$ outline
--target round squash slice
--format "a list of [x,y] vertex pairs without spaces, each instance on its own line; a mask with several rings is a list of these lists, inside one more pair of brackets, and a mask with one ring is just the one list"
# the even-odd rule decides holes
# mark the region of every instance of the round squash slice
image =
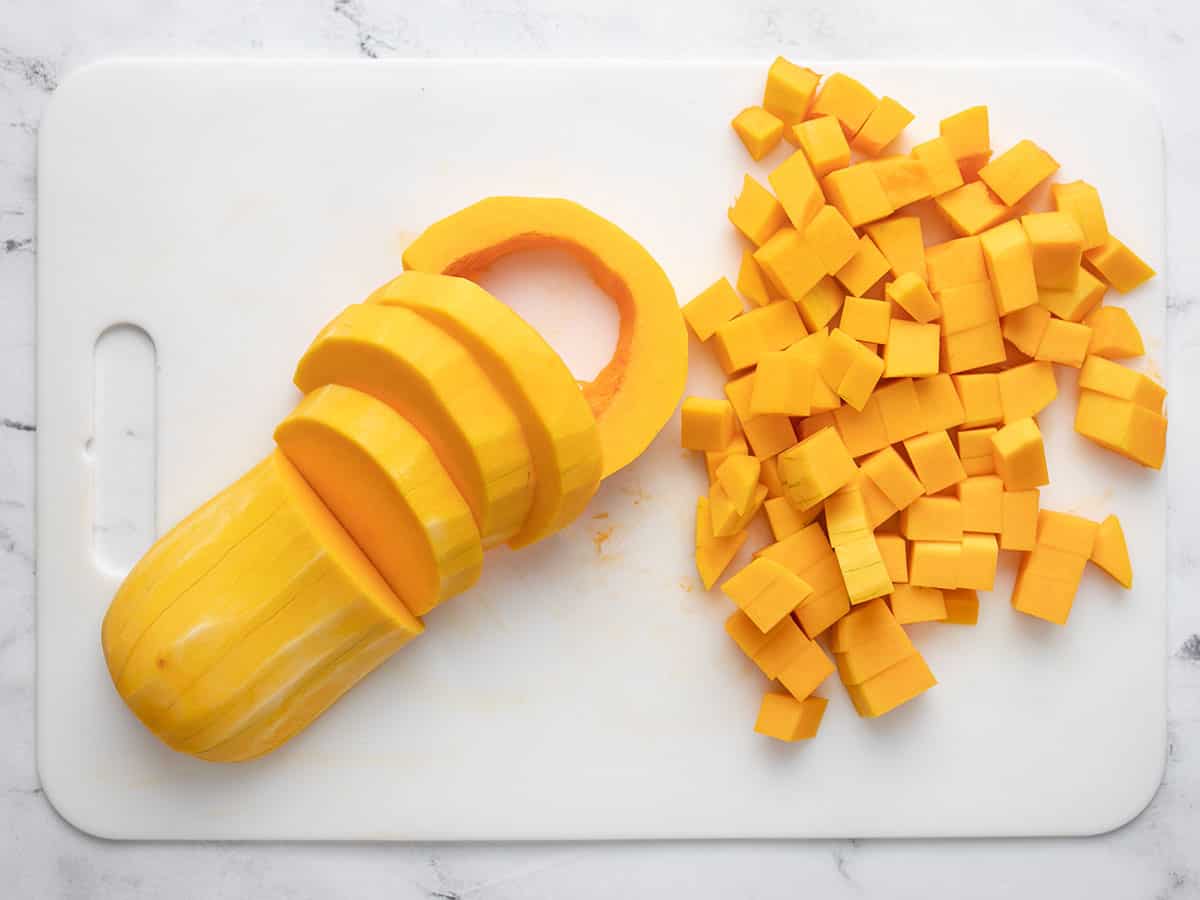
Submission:
[[157,541],[123,581],[104,620],[101,637],[107,664],[118,692],[147,728],[171,747],[206,758],[236,761],[261,755],[291,737],[423,628],[291,463],[277,450]]
[[621,469],[644,451],[673,414],[681,398],[687,375],[687,335],[675,293],[665,273],[643,246],[617,226],[574,202],[552,198],[493,197],[479,202],[433,224],[405,249],[402,262],[407,270],[472,277],[501,257],[526,249],[555,246],[569,250],[582,261],[597,284],[616,302],[620,315],[619,337],[613,357],[594,380],[581,386],[597,421],[603,453],[603,478]]
[[508,542],[513,549],[525,546],[560,529],[579,515],[597,488],[601,475],[601,449],[593,414],[563,361],[536,331],[507,306],[467,279],[407,271],[373,293],[368,301],[411,310],[443,330],[467,348],[502,396],[506,407],[517,416],[525,436],[533,464],[533,500],[522,528]]
[[474,515],[485,549],[510,538],[525,524],[534,493],[531,456],[521,423],[470,351],[442,328],[409,309],[357,303],[344,310],[319,333],[300,361],[292,380],[306,394],[331,383],[355,389],[379,399],[403,416],[428,440]]
[[481,572],[483,550],[472,513],[427,440],[394,409],[366,393],[338,385],[328,385],[309,393],[275,430],[275,442],[364,552],[408,609],[419,616],[474,584]]

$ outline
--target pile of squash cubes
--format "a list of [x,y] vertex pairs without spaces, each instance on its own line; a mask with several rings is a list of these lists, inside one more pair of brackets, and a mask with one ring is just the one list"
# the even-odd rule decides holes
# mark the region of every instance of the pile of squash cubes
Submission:
[[[814,692],[836,670],[861,716],[881,716],[937,683],[902,625],[930,621],[975,625],[979,591],[992,589],[1000,550],[1022,554],[1011,605],[1022,613],[1064,624],[1089,559],[1127,588],[1133,578],[1121,525],[1113,515],[1101,523],[1039,507],[1039,487],[1050,482],[1038,414],[1056,398],[1055,364],[1080,369],[1076,432],[1146,467],[1161,468],[1165,445],[1164,389],[1145,375],[1116,361],[1144,353],[1141,335],[1124,307],[1102,305],[1106,291],[1130,292],[1155,272],[1109,232],[1098,191],[1083,181],[1051,185],[1049,211],[1030,210],[1029,195],[1060,168],[1050,154],[1028,139],[994,154],[984,105],[941,120],[940,135],[901,155],[885,152],[914,118],[909,110],[842,73],[823,76],[779,57],[770,68],[762,104],[739,112],[731,125],[756,161],[785,140],[796,148],[769,174],[769,188],[748,175],[728,217],[747,242],[735,288],[723,277],[684,307],[685,320],[729,376],[724,398],[687,398],[682,409],[682,446],[705,454],[711,489],[697,502],[696,563],[706,589],[713,586],[745,543],[749,521],[764,510],[775,540],[720,586],[738,608],[725,623],[728,634],[767,677],[781,685],[764,696],[755,729],[786,742],[815,736],[828,701]],[[935,209],[958,237],[928,247],[923,240],[920,204]]]

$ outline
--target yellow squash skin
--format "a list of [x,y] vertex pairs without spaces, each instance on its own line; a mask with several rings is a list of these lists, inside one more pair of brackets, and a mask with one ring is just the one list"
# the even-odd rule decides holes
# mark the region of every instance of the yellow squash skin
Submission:
[[119,589],[102,624],[102,647],[116,690],[147,728],[172,748],[210,760],[243,761],[270,751],[306,726],[355,683],[424,629],[420,621],[407,609],[290,462],[277,450],[161,538],[132,570]]
[[300,361],[292,380],[304,394],[328,384],[344,385],[378,398],[403,416],[428,440],[473,512],[485,548],[509,539],[521,528],[529,512],[534,490],[530,451],[520,422],[468,350],[441,328],[411,310],[372,304],[354,304],[343,311],[319,333]]
[[615,301],[620,313],[619,339],[613,357],[592,382],[583,384],[584,395],[596,417],[603,453],[602,478],[614,473],[641,454],[672,416],[682,396],[687,374],[687,334],[673,287],[660,266],[640,244],[618,226],[574,202],[559,198],[493,197],[478,202],[431,225],[402,254],[406,270],[472,277],[502,257],[522,250],[556,245],[572,251],[587,267],[594,281]]
[[484,554],[472,513],[427,440],[413,426],[387,404],[352,388],[329,384],[310,393],[276,429],[275,439],[280,449],[329,508],[409,610],[420,617],[444,600],[465,590],[478,581]]
[[566,365],[538,333],[507,306],[467,279],[407,271],[376,291],[367,301],[411,310],[446,332],[468,349],[521,423],[533,462],[534,492],[529,514],[520,530],[508,542],[513,549],[525,546],[564,527],[581,513],[599,485],[602,469],[601,447],[593,414]]

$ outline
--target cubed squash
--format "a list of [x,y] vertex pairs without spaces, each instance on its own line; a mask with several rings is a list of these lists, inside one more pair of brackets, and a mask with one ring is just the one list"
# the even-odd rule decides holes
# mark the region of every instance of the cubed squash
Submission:
[[878,104],[878,98],[859,81],[843,73],[833,73],[827,77],[814,98],[809,113],[810,117],[829,115],[837,119],[848,139],[853,138],[864,125]]
[[787,124],[801,121],[807,116],[821,76],[811,69],[797,65],[780,56],[775,59],[768,70],[762,104],[765,109]]
[[739,517],[746,514],[754,500],[756,490],[759,485],[760,463],[758,459],[744,454],[732,454],[721,463],[716,472],[714,483],[729,499],[734,509]]
[[923,377],[936,374],[939,370],[939,345],[940,329],[938,325],[894,319],[891,324],[888,342],[885,349],[884,361],[885,365],[884,376],[888,378]]
[[819,280],[815,286],[802,296],[795,300],[805,326],[813,332],[828,325],[841,309],[846,293],[834,277],[826,276]]
[[1038,544],[1069,552],[1086,559],[1092,555],[1099,526],[1097,522],[1072,514],[1041,508],[1038,513],[1037,540]]
[[868,641],[855,644],[843,652],[835,654],[835,661],[840,679],[844,685],[857,685],[914,654],[916,649],[905,631],[898,624],[893,628]]
[[881,151],[898,138],[903,131],[914,119],[914,114],[893,98],[884,95],[879,101],[855,136],[852,142],[855,149],[868,156],[877,156]]
[[813,249],[798,231],[789,227],[781,227],[755,251],[754,258],[776,290],[785,297],[795,300],[810,292],[826,275],[824,265]]
[[1083,235],[1083,249],[1088,250],[1103,246],[1108,241],[1108,230],[1104,210],[1097,191],[1093,186],[1083,181],[1077,181],[1069,183],[1051,185],[1051,192],[1056,210],[1068,214],[1075,220]]
[[700,451],[719,451],[728,446],[734,437],[736,425],[732,406],[727,401],[713,398],[691,397],[684,400],[681,410],[681,444],[684,449]]
[[811,696],[799,701],[789,694],[767,693],[763,698],[755,724],[755,732],[784,742],[793,742],[814,738],[818,732],[828,701],[824,697]]
[[1084,265],[1105,282],[1121,293],[1127,293],[1156,275],[1156,271],[1118,239],[1110,234],[1105,243],[1084,253]]
[[720,590],[732,599],[760,631],[767,632],[787,616],[807,597],[812,593],[812,588],[798,576],[780,564],[765,558],[757,558],[723,584]]
[[969,625],[977,625],[979,612],[979,599],[976,591],[968,588],[957,588],[943,591],[944,601],[946,608],[945,624]]
[[914,382],[911,378],[901,378],[879,388],[873,393],[873,399],[878,403],[888,442],[895,443],[927,431],[928,427],[921,409]]
[[1128,312],[1123,307],[1107,306],[1100,306],[1087,315],[1083,322],[1092,329],[1087,354],[1113,359],[1132,358],[1143,354],[1145,350],[1140,333]]
[[711,589],[747,540],[747,533],[743,531],[724,537],[718,538],[714,535],[707,497],[700,497],[697,502],[696,536],[695,541],[695,557],[698,573],[706,590]]
[[909,155],[893,155],[876,159],[871,165],[889,203],[895,210],[928,198],[932,195],[932,186],[925,164]]
[[955,159],[960,160],[991,152],[988,112],[988,106],[978,105],[963,110],[942,120],[939,124],[939,133],[947,143]]
[[1031,245],[1020,223],[1014,220],[996,226],[978,235],[998,312],[1002,316],[1037,303],[1038,299]]
[[739,454],[746,455],[750,452],[744,434],[736,433],[728,445],[720,451],[705,451],[705,464],[710,483],[716,480],[716,472],[720,465],[730,456]]
[[714,334],[719,327],[742,313],[743,309],[742,303],[726,278],[722,277],[707,288],[685,305],[682,311],[685,319],[699,340],[706,341]]
[[1051,364],[1043,361],[1036,361],[1013,367],[1001,372],[997,375],[1004,423],[1035,416],[1048,406],[1057,397],[1057,385]]
[[[809,649],[810,642],[792,617],[784,617],[766,636],[766,639],[750,657],[767,678],[773,679],[795,660],[801,658]],[[757,628],[752,621],[749,626]]]
[[786,450],[780,455],[778,464],[780,477],[784,484],[787,498],[798,508],[804,509],[824,499],[850,481],[857,471],[857,467],[836,429],[825,428]]
[[756,373],[750,373],[726,383],[725,392],[734,411],[752,453],[762,461],[769,459],[795,443],[796,435],[790,419],[787,415],[752,415],[751,406]]
[[1085,269],[1080,268],[1075,287],[1071,290],[1038,289],[1038,303],[1056,316],[1065,320],[1075,322],[1081,321],[1100,304],[1108,287],[1105,284]]
[[886,259],[868,236],[864,235],[859,240],[854,254],[844,266],[836,272],[836,277],[851,295],[863,296],[889,272],[889,265]]
[[781,685],[796,699],[807,699],[823,681],[835,671],[834,663],[816,641],[809,640],[803,651],[780,672],[777,677]]
[[891,305],[886,301],[847,296],[842,309],[840,325],[841,330],[858,341],[885,344],[888,340],[891,316]]
[[741,192],[728,212],[729,221],[748,239],[757,246],[764,244],[787,220],[787,216],[782,205],[766,188],[749,175],[745,175]]
[[911,272],[926,280],[925,249],[920,218],[916,216],[894,216],[889,218],[871,223],[865,226],[865,230],[888,261],[892,275],[898,277],[907,272]]
[[1092,329],[1089,325],[1053,318],[1048,323],[1041,342],[1035,355],[1035,359],[1061,364],[1077,368],[1081,367],[1087,355],[1092,336]]
[[1024,491],[1049,483],[1043,440],[1040,430],[1033,418],[1023,418],[1008,423],[992,436],[995,469],[1008,491]]
[[[742,255],[737,281],[737,291],[752,302],[755,307],[762,307],[777,299],[773,295],[766,276],[754,258],[753,250],[745,250]],[[737,312],[741,312],[741,304],[739,303]]]
[[886,569],[890,578],[894,584],[907,583],[908,579],[907,568],[907,543],[903,537],[897,534],[875,534],[875,540]]
[[900,512],[900,533],[908,541],[960,542],[963,534],[963,519],[961,503],[956,497],[947,496],[919,497]]
[[1090,559],[1098,566],[1120,584],[1127,589],[1132,587],[1133,573],[1125,538],[1119,519],[1114,515],[1109,515],[1100,523],[1094,538],[1094,544]]
[[867,400],[861,412],[848,405],[835,409],[832,414],[836,428],[850,454],[855,458],[872,453],[888,445],[886,433],[878,405],[873,396]]
[[873,535],[868,532],[861,537],[838,544],[834,549],[851,604],[857,605],[891,593],[893,585]]
[[803,230],[825,203],[825,198],[819,182],[803,152],[797,150],[792,153],[768,175],[768,181],[792,224],[797,230]]
[[1153,412],[1161,412],[1166,395],[1165,389],[1143,373],[1098,356],[1087,357],[1078,379],[1080,388],[1131,401]]
[[[1080,394],[1074,425],[1077,432],[1107,449],[1112,450],[1149,468],[1160,469],[1165,453],[1167,421],[1164,416],[1136,402],[1085,389]],[[1089,357],[1089,361],[1100,357]]]
[[924,494],[924,486],[913,471],[894,448],[889,445],[862,461],[862,470],[865,475],[888,499],[897,510],[903,510]]
[[769,414],[796,416],[810,415],[814,383],[818,376],[816,368],[810,360],[796,354],[785,351],[771,351],[761,356],[753,376],[753,389],[750,401],[750,411],[753,416]]
[[1057,171],[1060,165],[1044,150],[1029,140],[1022,140],[1013,147],[993,159],[979,171],[979,177],[1007,206],[1014,206],[1039,184]]
[[1040,495],[1037,489],[1023,491],[1005,491],[1002,497],[1002,522],[1003,528],[1000,535],[1000,548],[1006,550],[1032,550],[1036,543],[1036,535]]
[[962,427],[972,429],[988,425],[997,424],[1003,421],[1003,414],[998,375],[994,373],[977,373],[952,376],[954,385],[960,397],[964,412]]
[[950,589],[960,586],[963,546],[961,541],[929,541],[915,540],[909,542],[909,585],[915,587],[930,587],[942,589]]
[[841,214],[835,206],[823,205],[804,228],[804,238],[809,247],[820,259],[829,275],[834,275],[853,258],[858,249],[859,241],[858,235]]
[[914,385],[927,427],[930,432],[945,431],[962,425],[965,420],[965,411],[951,375],[944,373],[915,380]]
[[991,438],[999,429],[993,427],[978,428],[958,431],[959,453],[963,466],[969,477],[989,475],[995,472]]
[[887,299],[898,305],[916,321],[922,323],[932,322],[940,317],[941,309],[929,290],[925,282],[915,273],[905,273],[886,285],[885,292]]
[[775,541],[781,541],[808,526],[821,514],[822,508],[819,504],[808,510],[798,510],[789,503],[785,497],[768,497],[763,506]]
[[911,700],[938,683],[924,659],[918,652],[908,657],[860,684],[848,687],[848,691],[859,715],[865,717],[878,717]]
[[941,347],[944,370],[955,374],[1005,362],[1007,356],[999,318],[980,325],[942,338]]
[[1035,278],[1038,287],[1054,290],[1074,290],[1081,264],[1084,240],[1082,231],[1075,219],[1066,213],[1057,211],[1027,214],[1020,219],[1031,246]]
[[968,533],[963,536],[959,561],[958,576],[958,587],[976,590],[993,590],[997,568],[999,549],[995,534]]
[[933,196],[937,196],[961,186],[965,181],[948,142],[941,136],[914,146],[911,152],[912,157],[921,162],[925,168]]
[[844,168],[850,164],[851,154],[850,146],[838,120],[830,115],[799,122],[792,126],[792,134],[794,141],[804,153],[815,175],[820,178],[837,169]]
[[760,106],[746,107],[734,117],[731,123],[732,127],[753,159],[757,161],[762,159],[778,145],[783,135],[784,122]]
[[946,609],[942,590],[934,587],[918,586],[910,584],[898,584],[888,600],[889,604],[897,621],[902,624],[944,620],[946,616]]
[[955,232],[961,236],[976,235],[1004,221],[1011,216],[1012,210],[1007,206],[981,181],[972,181],[935,197],[935,204],[939,212]]
[[916,473],[923,485],[927,494],[935,494],[964,480],[967,476],[960,459],[946,431],[932,432],[905,440],[904,445]]
[[868,164],[856,164],[832,171],[821,180],[821,187],[828,202],[837,207],[852,226],[856,227],[890,216],[894,210],[874,167]]
[[936,293],[953,288],[988,281],[989,276],[980,238],[975,236],[956,239],[927,247],[925,254],[929,288]]
[[961,505],[964,532],[999,534],[1003,531],[1003,503],[1004,483],[1000,477],[993,475],[982,475],[968,477],[956,485],[956,493]]
[[955,334],[995,322],[999,317],[990,284],[987,280],[945,289],[936,293],[935,297],[941,309],[942,336]]
[[1006,340],[1028,357],[1034,357],[1041,346],[1051,319],[1051,312],[1043,306],[1035,304],[1008,314],[1002,319],[1002,332]]

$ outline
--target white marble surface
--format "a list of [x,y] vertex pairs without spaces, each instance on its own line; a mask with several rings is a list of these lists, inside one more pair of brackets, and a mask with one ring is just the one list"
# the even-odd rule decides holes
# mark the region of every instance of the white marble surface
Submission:
[[[222,897],[499,898],[569,896],[823,897],[906,896],[1200,898],[1200,609],[1193,601],[1200,587],[1200,531],[1191,524],[1200,484],[1187,476],[1187,457],[1197,445],[1197,367],[1189,357],[1200,341],[1200,267],[1192,210],[1200,205],[1200,129],[1194,114],[1200,43],[1200,8],[1191,0],[1138,4],[1117,0],[1057,4],[1019,0],[976,16],[954,2],[719,3],[712,0],[643,4],[574,0],[414,0],[401,4],[358,0],[163,2],[156,0],[7,0],[0,12],[0,894],[17,898]],[[1085,59],[1107,62],[1144,79],[1159,99],[1167,140],[1169,279],[1172,499],[1170,514],[1169,757],[1164,784],[1150,807],[1128,827],[1098,838],[1048,841],[754,842],[427,846],[343,845],[114,844],[83,836],[57,817],[39,790],[33,747],[33,483],[35,415],[33,397],[35,154],[38,121],[50,91],[65,74],[88,61],[119,54],[390,56],[762,56],[778,51],[794,57]]]

